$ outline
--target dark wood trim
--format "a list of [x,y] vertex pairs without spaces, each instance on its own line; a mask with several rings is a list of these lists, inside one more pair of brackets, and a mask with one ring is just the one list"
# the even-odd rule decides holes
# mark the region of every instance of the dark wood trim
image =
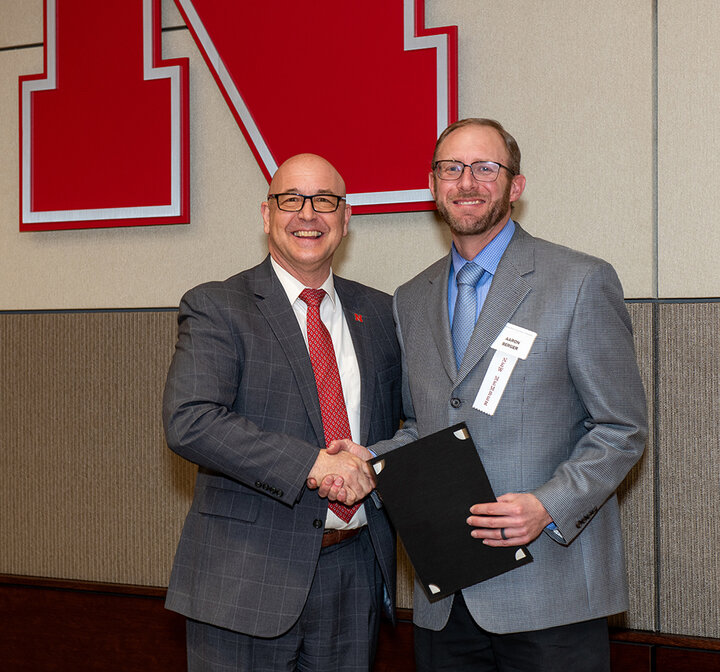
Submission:
[[408,622],[412,623],[413,613],[411,609],[402,609],[398,608],[396,611],[396,617],[398,621],[403,622]]
[[137,585],[94,582],[76,580],[0,574],[0,590],[5,586],[12,586],[58,590],[69,590],[74,591],[149,597],[164,599],[167,591],[164,587],[141,586]]
[[660,646],[703,650],[712,651],[720,651],[720,639],[696,637],[691,636],[668,634],[626,629],[610,629],[610,635],[611,641]]
[[664,647],[657,647],[653,672],[720,672],[720,651],[701,651],[685,649]]
[[68,670],[108,672],[181,672],[186,669],[184,617],[164,609],[164,589],[17,576],[1,576],[0,581],[0,611],[3,615],[3,626],[0,630],[0,648],[3,658],[2,668],[10,672],[64,672]]
[[[3,669],[12,672],[43,670],[86,670],[134,672],[181,672],[185,669],[185,630],[183,617],[163,608],[166,588],[10,575],[0,575],[0,608],[4,623],[0,631],[0,650],[3,654]],[[720,671],[720,639],[706,638],[613,628],[610,632],[613,672],[673,672]],[[394,628],[387,622],[383,622],[374,672],[414,672],[412,610],[398,609],[398,625]]]

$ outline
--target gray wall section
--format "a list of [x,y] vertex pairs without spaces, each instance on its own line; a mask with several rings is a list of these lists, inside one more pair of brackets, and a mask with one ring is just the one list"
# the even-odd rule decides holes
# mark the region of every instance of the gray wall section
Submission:
[[0,573],[162,586],[166,584],[173,551],[192,493],[194,467],[173,455],[165,446],[160,419],[161,391],[175,339],[176,312],[115,312],[101,313],[0,314],[0,424],[3,433],[0,454]]
[[[630,591],[630,608],[627,613],[613,618],[612,623],[616,625],[644,630],[656,629],[655,524],[655,441],[654,427],[651,422],[649,437],[645,452],[639,463],[635,466],[619,489],[619,494]],[[633,303],[628,305],[633,324],[637,356],[647,396],[649,417],[653,418],[655,403],[654,386],[655,382],[654,369],[653,326],[654,308],[653,304]]]
[[718,515],[720,472],[720,437],[718,429],[720,390],[720,302],[659,305],[657,344],[658,380],[657,388],[658,420],[657,498],[658,506],[658,525],[659,629],[666,632],[689,633],[716,637],[720,636],[720,560],[717,550],[720,539],[720,519]]
[[[176,457],[165,447],[160,420],[161,391],[175,340],[175,311],[103,312],[0,314],[0,424],[3,430],[0,457],[0,573],[161,586],[166,585],[175,545],[192,493],[194,468]],[[620,490],[631,597],[630,612],[612,619],[614,624],[633,628],[699,636],[720,637],[718,582],[720,568],[715,549],[720,542],[716,511],[718,499],[718,411],[720,302],[682,303],[633,302],[628,305],[634,325],[637,351],[654,423],[646,453]],[[400,607],[412,607],[411,565],[401,556],[399,571]]]

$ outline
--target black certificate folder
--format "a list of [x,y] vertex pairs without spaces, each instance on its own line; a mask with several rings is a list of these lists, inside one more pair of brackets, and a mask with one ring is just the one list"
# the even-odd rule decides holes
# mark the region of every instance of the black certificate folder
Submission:
[[437,601],[461,589],[501,574],[532,561],[532,557],[526,547],[491,547],[470,536],[471,528],[466,522],[471,505],[496,500],[493,491],[466,425],[461,423],[403,446],[370,461],[376,473],[377,490],[415,569],[416,577],[423,586],[430,601]]

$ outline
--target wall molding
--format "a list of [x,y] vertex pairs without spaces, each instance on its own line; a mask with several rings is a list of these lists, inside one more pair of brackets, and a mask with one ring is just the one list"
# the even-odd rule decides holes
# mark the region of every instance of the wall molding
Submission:
[[[0,631],[0,648],[3,652],[4,669],[8,672],[73,669],[133,672],[151,669],[155,672],[177,672],[185,669],[184,617],[164,609],[165,588],[1,574],[0,579],[0,610],[5,616],[5,625]],[[720,669],[720,639],[681,636],[611,627],[612,672],[675,672],[679,670]],[[397,628],[383,622],[374,672],[413,672],[415,668],[412,646],[412,610],[399,608]]]

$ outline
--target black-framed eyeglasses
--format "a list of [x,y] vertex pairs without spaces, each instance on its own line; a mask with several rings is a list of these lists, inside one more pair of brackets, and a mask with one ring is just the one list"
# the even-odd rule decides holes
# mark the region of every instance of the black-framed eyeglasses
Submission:
[[331,213],[337,210],[341,201],[345,200],[345,198],[334,194],[324,194],[306,195],[295,193],[280,193],[278,194],[269,194],[267,199],[275,199],[280,210],[291,212],[300,212],[304,207],[305,201],[309,199],[314,211],[320,213]]
[[450,160],[440,160],[433,163],[432,166],[434,173],[439,179],[450,181],[455,181],[461,178],[464,172],[465,168],[470,168],[472,176],[478,181],[485,182],[493,182],[497,180],[501,168],[506,169],[513,177],[516,173],[509,168],[497,162],[489,161],[477,161],[470,164],[464,164],[463,162]]

